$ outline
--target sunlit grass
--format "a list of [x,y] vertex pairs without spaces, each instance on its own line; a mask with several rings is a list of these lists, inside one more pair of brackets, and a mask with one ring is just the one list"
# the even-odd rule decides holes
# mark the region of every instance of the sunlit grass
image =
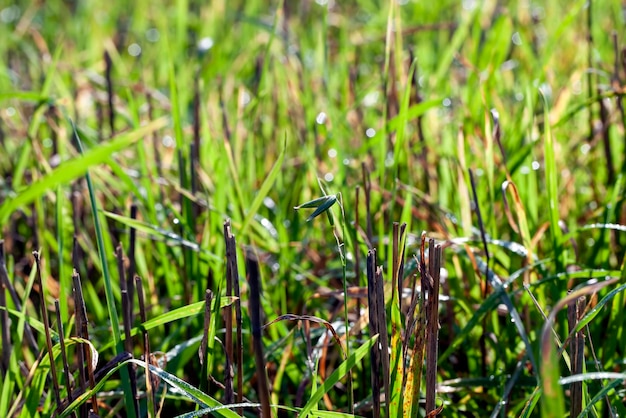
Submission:
[[[527,2],[302,2],[280,1],[150,2],[142,0],[130,4],[66,2],[21,3],[0,7],[0,219],[2,250],[0,416],[69,414],[86,415],[97,399],[99,415],[224,416],[258,416],[262,409],[284,417],[303,411],[311,416],[398,416],[440,408],[443,416],[561,416],[567,411],[595,416],[623,416],[625,279],[624,232],[625,117],[623,100],[626,71],[622,63],[625,27],[623,5],[611,1]],[[226,280],[227,244],[236,238],[236,256],[228,255],[239,279],[241,300]],[[71,277],[76,269],[88,320],[88,351],[80,336],[80,298]],[[62,405],[56,403],[45,335],[48,328]],[[241,303],[241,346],[225,328]],[[434,301],[429,288],[436,276],[441,278],[436,324],[427,314]],[[259,260],[259,295],[249,293],[250,260]],[[120,284],[115,253],[119,244],[123,250],[126,281]],[[584,308],[567,321],[567,303],[582,295]],[[259,396],[261,369],[266,371],[270,395]],[[571,353],[582,332],[585,336],[582,360]],[[131,284],[142,285],[146,307],[141,308]],[[68,364],[61,359],[60,324],[63,328]],[[259,296],[260,317],[250,311],[251,296]],[[442,269],[436,269],[434,253],[442,245]],[[95,354],[100,360],[93,371],[84,366]],[[41,271],[34,267],[33,250],[41,254]],[[130,320],[131,345],[121,325]],[[57,323],[54,301],[59,299],[61,324]],[[389,389],[389,403],[374,388]],[[224,240],[226,219],[234,236]],[[380,299],[385,309],[371,308]]]

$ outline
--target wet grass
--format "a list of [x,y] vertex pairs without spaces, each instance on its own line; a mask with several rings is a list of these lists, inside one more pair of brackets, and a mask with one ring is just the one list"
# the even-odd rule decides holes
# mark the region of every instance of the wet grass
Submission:
[[0,323],[0,416],[293,416],[567,416],[624,416],[625,368],[626,211],[624,207],[626,46],[624,12],[617,1],[531,4],[524,2],[329,2],[139,2],[126,5],[114,1],[96,6],[75,2],[17,3],[0,7]]

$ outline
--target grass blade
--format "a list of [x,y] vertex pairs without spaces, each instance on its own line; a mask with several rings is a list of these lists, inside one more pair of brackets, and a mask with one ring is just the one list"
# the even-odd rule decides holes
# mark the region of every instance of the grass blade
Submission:
[[327,392],[331,390],[334,386],[340,380],[372,349],[376,343],[379,335],[375,335],[351,353],[345,361],[340,364],[337,368],[311,396],[300,412],[301,417],[305,418],[310,415],[310,413]]
[[109,157],[114,153],[125,149],[151,132],[159,129],[165,126],[167,119],[162,118],[154,121],[136,130],[129,133],[120,135],[113,139],[109,142],[91,150],[83,153],[81,151],[81,156],[67,162],[61,165],[46,176],[30,185],[11,199],[6,199],[0,208],[0,224],[4,225],[14,211],[21,207],[28,205],[48,191],[61,184],[68,183],[85,175],[89,167],[106,162]]

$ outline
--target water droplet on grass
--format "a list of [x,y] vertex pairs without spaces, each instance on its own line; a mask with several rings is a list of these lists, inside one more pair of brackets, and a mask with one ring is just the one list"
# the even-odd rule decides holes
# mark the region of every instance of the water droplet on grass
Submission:
[[153,43],[158,41],[160,37],[160,35],[159,31],[155,28],[151,28],[146,31],[146,37],[149,42],[153,42]]
[[163,137],[162,142],[163,146],[168,148],[172,148],[175,146],[175,142],[173,138],[171,136],[167,135]]
[[205,37],[201,39],[200,39],[198,43],[197,48],[200,53],[203,53],[211,49],[214,44],[213,39],[209,37]]
[[580,146],[580,152],[584,155],[585,155],[590,151],[591,147],[591,145],[587,143],[584,144]]
[[3,9],[0,13],[0,20],[4,23],[10,23],[19,19],[21,12],[20,8],[18,6],[14,5]]
[[268,209],[273,210],[276,208],[276,205],[274,201],[269,197],[266,197],[263,199],[263,203]]
[[364,106],[368,107],[372,107],[373,106],[378,102],[380,94],[378,91],[372,91],[365,96],[362,102]]
[[142,51],[142,48],[136,43],[132,43],[128,48],[128,52],[131,56],[136,57],[140,55]]

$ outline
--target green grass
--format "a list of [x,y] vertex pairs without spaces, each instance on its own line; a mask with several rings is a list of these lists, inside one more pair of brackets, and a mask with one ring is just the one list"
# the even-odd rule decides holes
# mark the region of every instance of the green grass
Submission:
[[[625,415],[626,323],[625,194],[626,157],[625,68],[616,53],[626,46],[623,6],[614,1],[542,2],[385,2],[354,0],[344,2],[140,0],[127,5],[120,2],[17,2],[0,6],[0,239],[4,240],[0,303],[0,416],[85,416],[95,400],[100,416],[258,416],[265,398],[258,395],[261,368],[267,371],[272,415],[329,417],[426,415],[425,399],[433,400],[428,378],[437,380],[436,406],[443,416],[563,416],[574,410],[591,417]],[[415,288],[435,277],[424,239],[433,238],[443,246],[436,359],[424,349],[433,335],[426,313],[430,305]],[[254,354],[247,267],[249,259],[259,259],[263,357]],[[224,223],[229,218],[236,241],[240,299],[227,292]],[[79,307],[71,270],[79,272],[89,334],[79,338]],[[241,346],[225,329],[226,319],[242,304]],[[377,270],[367,267],[368,249],[376,249],[383,285],[367,288]],[[573,375],[572,345],[584,333],[582,371]],[[585,309],[568,325],[567,303],[585,296]],[[126,256],[124,286],[119,282],[115,250],[120,243]],[[98,365],[83,376],[82,352],[97,353]],[[146,308],[140,312],[133,279],[140,276]],[[65,374],[59,339],[62,326],[71,379]],[[390,388],[389,405],[378,399],[373,387]],[[380,317],[388,338],[369,332]],[[130,320],[131,350],[128,354],[123,319]],[[49,326],[54,364],[50,364],[45,335]],[[573,388],[583,388],[581,405],[572,401]],[[52,377],[56,373],[62,406],[58,407]],[[32,251],[41,253],[41,271],[37,272]],[[385,309],[368,309],[382,295]],[[384,361],[389,375],[374,380]],[[126,295],[131,295],[132,318],[127,318]],[[236,395],[239,374],[243,375],[241,397]],[[207,288],[214,297],[205,310]],[[59,325],[53,301],[60,301]],[[416,389],[403,392],[405,379]]]

